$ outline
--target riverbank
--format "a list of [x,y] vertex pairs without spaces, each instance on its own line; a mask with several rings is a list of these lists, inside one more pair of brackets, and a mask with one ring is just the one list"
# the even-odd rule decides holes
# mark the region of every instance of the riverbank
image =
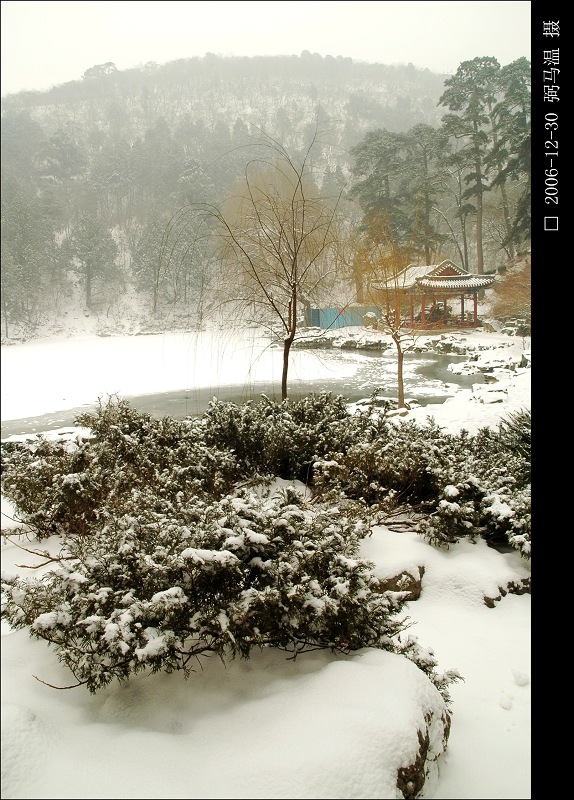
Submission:
[[[47,415],[94,406],[100,398],[116,394],[122,397],[181,393],[183,400],[188,394],[190,413],[195,413],[193,393],[201,390],[205,396],[219,395],[221,387],[235,387],[234,394],[247,398],[261,386],[280,386],[283,351],[257,329],[217,330],[196,332],[179,332],[145,336],[83,336],[64,338],[55,337],[2,347],[1,374],[1,421],[32,419]],[[295,348],[290,357],[289,382],[294,392],[322,381],[326,383],[336,381],[343,387],[350,387],[368,397],[374,388],[383,385],[392,393],[397,374],[393,349],[386,349],[383,358],[375,362],[368,350],[372,338],[390,339],[384,334],[358,328],[337,330],[336,343],[328,351]],[[420,348],[440,347],[447,357],[453,352],[453,384],[447,387],[442,381],[442,394],[452,395],[444,405],[447,414],[454,412],[452,403],[461,392],[455,381],[455,371],[470,375],[470,387],[463,393],[472,395],[474,383],[484,383],[484,375],[510,392],[515,378],[530,371],[520,366],[529,350],[530,342],[503,334],[487,333],[479,329],[461,334],[420,338]],[[518,403],[528,398],[527,379],[521,379]],[[415,370],[417,362],[414,357],[409,363]],[[431,385],[429,394],[437,394],[436,388]],[[412,414],[420,414],[422,409],[413,409]]]

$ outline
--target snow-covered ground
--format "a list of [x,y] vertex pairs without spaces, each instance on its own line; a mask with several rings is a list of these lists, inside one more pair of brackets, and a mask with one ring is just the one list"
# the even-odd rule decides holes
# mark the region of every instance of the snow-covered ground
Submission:
[[[138,676],[127,684],[110,686],[92,697],[82,688],[59,692],[45,684],[66,685],[74,681],[45,644],[31,640],[26,632],[2,631],[2,796],[6,798],[360,798],[397,798],[396,769],[412,762],[412,733],[420,709],[430,702],[420,671],[398,656],[368,649],[345,658],[317,652],[288,662],[282,653],[266,651],[226,666],[213,659],[186,682],[180,675]],[[379,525],[364,542],[363,553],[382,577],[424,567],[422,597],[409,603],[406,611],[415,625],[408,631],[433,650],[441,668],[459,670],[465,681],[451,686],[453,720],[449,744],[425,790],[425,798],[530,799],[530,595],[507,594],[489,609],[483,597],[498,597],[499,587],[530,576],[529,564],[516,553],[498,553],[482,541],[457,543],[447,551],[434,549],[413,532],[397,533]],[[127,396],[197,385],[208,386],[280,378],[281,353],[251,331],[207,335],[186,333],[120,337],[86,336],[30,342],[2,348],[2,421],[93,403],[99,397],[116,392]],[[463,334],[477,359],[468,363],[490,369],[497,382],[457,392],[442,405],[412,409],[405,418],[423,420],[430,413],[444,429],[474,431],[530,404],[530,367],[520,367],[530,342],[478,331]],[[11,542],[2,541],[2,571],[22,573],[34,559]],[[319,378],[322,363],[313,352],[295,350],[291,369],[294,376]],[[352,375],[353,359],[340,360],[341,369]],[[3,515],[2,526],[13,524]]]

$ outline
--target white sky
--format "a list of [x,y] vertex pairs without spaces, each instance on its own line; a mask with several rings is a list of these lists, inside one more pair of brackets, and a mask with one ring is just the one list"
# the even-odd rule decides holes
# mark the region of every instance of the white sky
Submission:
[[300,55],[303,50],[382,64],[411,63],[435,72],[454,74],[460,62],[481,56],[494,56],[503,66],[523,56],[531,58],[531,3],[519,0],[418,2],[413,0],[358,2],[309,2],[305,0],[242,2],[203,2],[162,0],[71,2],[1,0],[1,61],[2,95],[23,90],[43,90],[68,81],[80,79],[89,67],[111,61],[122,71],[152,61],[161,64],[181,58],[203,57],[207,51],[221,55]]
[[[369,648],[344,659],[324,652],[301,655],[294,663],[277,651],[255,652],[250,660],[230,662],[226,670],[215,657],[186,682],[180,674],[139,675],[122,685],[114,683],[92,696],[83,687],[60,692],[38,681],[62,687],[75,682],[52,649],[3,623],[1,652],[2,708],[2,797],[47,799],[204,798],[290,798],[294,800],[329,798],[396,798],[396,769],[412,762],[418,725],[425,710],[440,711],[440,699],[421,671],[399,656]],[[439,760],[439,774],[432,775],[424,797],[458,800],[528,800],[531,796],[531,596],[508,594],[489,609],[482,598],[499,596],[499,587],[530,577],[530,564],[515,551],[501,555],[480,539],[474,544],[464,540],[446,550],[435,549],[413,531],[397,533],[379,525],[363,542],[361,556],[373,562],[381,579],[424,568],[422,596],[404,609],[413,624],[407,631],[433,651],[441,670],[457,669],[465,681],[451,686],[453,722],[446,757]],[[145,346],[148,391],[168,391],[181,377],[182,366],[190,360],[189,338],[176,334],[152,337],[80,337],[24,343],[2,348],[2,414],[23,413],[31,392],[41,387],[39,414],[75,393],[74,402],[93,403],[95,387],[113,389],[122,364],[126,395],[140,392],[141,352]],[[530,404],[530,370],[518,367],[526,343],[515,337],[468,330],[459,336],[475,347],[479,365],[498,368],[512,357],[516,370],[485,388],[498,392],[500,402],[482,404],[466,389],[432,410],[438,424],[453,432],[463,427],[472,432]],[[222,349],[216,341],[200,350],[210,362],[216,352],[223,358],[225,381],[242,380],[257,353],[248,347]],[[2,540],[2,574],[31,574],[20,565],[38,563],[31,555]],[[58,544],[55,537],[39,545],[54,554]],[[406,417],[423,423],[423,407]],[[439,728],[431,728],[431,747],[438,745]]]

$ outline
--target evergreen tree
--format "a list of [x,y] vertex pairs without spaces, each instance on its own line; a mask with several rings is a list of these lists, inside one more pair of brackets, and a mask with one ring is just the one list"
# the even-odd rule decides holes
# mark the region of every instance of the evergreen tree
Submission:
[[404,138],[401,134],[393,133],[383,128],[366,134],[365,138],[350,151],[354,161],[352,171],[355,181],[350,191],[350,196],[358,200],[364,212],[364,225],[368,228],[372,227],[372,221],[384,216],[393,237],[399,241],[406,238],[410,229],[408,209],[405,205],[405,193],[401,188],[404,165]]
[[444,237],[439,234],[433,221],[433,212],[437,197],[441,194],[444,171],[441,165],[449,148],[448,142],[441,132],[426,124],[419,124],[410,129],[405,136],[405,153],[403,178],[407,202],[411,203],[411,231],[406,244],[414,253],[423,255],[425,264],[434,264],[437,249]]
[[10,111],[3,115],[0,129],[1,139],[2,165],[2,198],[6,197],[6,192],[10,184],[36,186],[38,174],[36,160],[45,139],[45,135],[39,123],[32,118],[29,111],[24,110],[19,112]]
[[68,244],[69,250],[73,260],[73,269],[81,276],[84,286],[86,307],[90,309],[93,305],[93,294],[96,283],[101,287],[117,278],[118,272],[114,261],[117,255],[118,249],[107,223],[89,213],[82,213],[78,225],[74,228]]
[[109,217],[114,224],[123,225],[132,211],[131,200],[134,188],[134,174],[131,162],[131,149],[128,143],[123,138],[115,141],[107,140],[98,150],[93,159],[89,175],[86,181],[87,189],[97,197],[97,213],[103,216]]
[[450,158],[449,162],[466,170],[465,180],[467,187],[463,194],[463,198],[471,199],[475,208],[476,216],[476,239],[477,273],[484,274],[483,233],[483,205],[484,195],[490,188],[487,177],[487,160],[492,144],[492,132],[490,126],[489,110],[495,102],[500,66],[494,57],[478,57],[470,61],[461,62],[454,76],[445,80],[446,88],[439,101],[439,105],[444,105],[452,112],[444,116],[441,127],[445,135],[463,141],[462,147]]
[[42,198],[31,195],[20,188],[15,196],[2,198],[1,226],[2,230],[2,263],[1,276],[2,298],[2,313],[4,320],[4,333],[8,337],[10,324],[19,326],[24,333],[31,334],[50,308],[50,300],[65,280],[59,247],[55,238],[55,233],[46,215]]
[[363,141],[353,148],[351,153],[355,160],[352,169],[355,181],[349,195],[358,199],[364,212],[363,224],[374,236],[380,228],[379,222],[384,216],[386,229],[395,241],[412,250],[430,265],[441,238],[432,221],[434,203],[441,189],[441,165],[448,148],[447,137],[429,125],[420,124],[403,134],[393,133],[383,129],[368,133]]
[[497,141],[491,158],[500,166],[492,184],[504,186],[507,180],[512,179],[519,182],[521,187],[512,224],[508,226],[508,234],[503,244],[508,245],[519,245],[529,241],[531,234],[531,63],[525,58],[521,58],[500,69],[499,80],[501,98],[492,110],[496,125]]

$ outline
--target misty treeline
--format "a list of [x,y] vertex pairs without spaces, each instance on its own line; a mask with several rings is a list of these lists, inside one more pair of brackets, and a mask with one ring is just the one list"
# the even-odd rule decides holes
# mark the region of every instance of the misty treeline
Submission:
[[[121,315],[121,298],[137,298],[145,316],[196,325],[223,298],[222,287],[238,298],[245,288],[245,271],[238,270],[237,243],[249,269],[261,265],[272,214],[276,227],[272,253],[281,267],[299,268],[300,245],[312,239],[323,260],[332,256],[332,270],[313,271],[314,295],[301,285],[301,303],[329,301],[342,305],[361,299],[369,250],[392,241],[410,262],[433,264],[448,257],[473,272],[494,272],[530,249],[530,63],[525,57],[503,67],[491,56],[463,62],[451,78],[413,67],[368,64],[305,52],[299,57],[221,57],[212,55],[119,71],[112,62],[88,68],[81,78],[43,92],[21,92],[2,99],[1,240],[2,338],[30,336],[47,317],[59,319],[79,296],[86,314]],[[280,194],[293,216],[312,217],[311,228],[286,238],[279,203]],[[317,245],[323,220],[328,220],[329,244]],[[251,199],[251,213],[242,217],[246,193]],[[273,301],[271,284],[259,288]],[[220,222],[229,234],[223,248]],[[289,247],[298,251],[285,260]]]

